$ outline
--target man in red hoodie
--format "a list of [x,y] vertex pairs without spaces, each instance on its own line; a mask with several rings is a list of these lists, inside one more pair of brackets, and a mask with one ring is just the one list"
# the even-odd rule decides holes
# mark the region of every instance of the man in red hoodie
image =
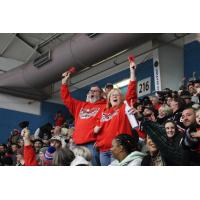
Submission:
[[91,152],[93,156],[92,164],[95,165],[100,165],[99,163],[98,154],[95,148],[94,149],[94,144],[96,141],[96,137],[94,134],[94,128],[97,122],[97,120],[106,106],[106,100],[102,98],[103,93],[101,88],[100,88],[96,85],[92,86],[89,91],[87,95],[87,102],[77,100],[77,99],[72,98],[69,92],[68,85],[69,80],[71,72],[65,72],[63,75],[61,90],[61,97],[65,105],[73,116],[75,121],[75,130],[73,134],[73,139],[75,144],[77,145],[81,145],[87,147]]

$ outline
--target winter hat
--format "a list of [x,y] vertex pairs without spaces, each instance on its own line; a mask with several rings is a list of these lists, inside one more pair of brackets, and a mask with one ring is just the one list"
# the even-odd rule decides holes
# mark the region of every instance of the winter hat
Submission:
[[57,135],[55,136],[54,136],[49,140],[51,141],[52,140],[56,140],[61,142],[61,137]]
[[55,148],[51,146],[51,147],[48,148],[45,153],[45,159],[48,160],[53,160],[53,153],[57,150]]
[[44,147],[42,148],[41,148],[39,152],[42,152],[44,155],[45,153],[48,149],[48,147]]

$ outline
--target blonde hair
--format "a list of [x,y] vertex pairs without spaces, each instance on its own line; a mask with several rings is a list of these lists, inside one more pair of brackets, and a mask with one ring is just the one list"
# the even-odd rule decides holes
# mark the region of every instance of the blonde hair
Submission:
[[75,156],[81,156],[82,157],[89,162],[92,160],[92,155],[89,149],[84,146],[77,146],[71,150],[73,151],[73,152]]
[[172,114],[173,111],[172,110],[169,106],[165,104],[166,105],[161,105],[159,109],[160,110],[162,110],[167,116],[171,114]]
[[107,100],[107,108],[113,107],[112,106],[110,102],[110,98],[113,92],[117,91],[120,95],[121,99],[121,104],[119,105],[123,104],[124,98],[124,97],[121,90],[118,88],[114,88],[108,93]]

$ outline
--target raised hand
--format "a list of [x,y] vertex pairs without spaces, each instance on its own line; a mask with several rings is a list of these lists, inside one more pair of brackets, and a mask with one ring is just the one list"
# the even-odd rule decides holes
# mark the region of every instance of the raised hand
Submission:
[[191,133],[191,136],[194,138],[200,138],[200,131],[195,132]]
[[22,128],[21,135],[23,138],[25,147],[26,146],[31,145],[30,136],[30,131],[27,127],[23,129]]
[[101,128],[100,126],[95,126],[94,129],[94,134],[98,134]]
[[133,62],[131,61],[129,65],[131,70],[136,70],[136,66],[135,62]]
[[30,136],[30,132],[27,127],[23,129],[22,128],[21,135],[23,138],[29,138]]
[[72,74],[68,71],[62,74],[63,79],[62,77],[62,84],[68,84],[69,78],[70,80],[70,74]]

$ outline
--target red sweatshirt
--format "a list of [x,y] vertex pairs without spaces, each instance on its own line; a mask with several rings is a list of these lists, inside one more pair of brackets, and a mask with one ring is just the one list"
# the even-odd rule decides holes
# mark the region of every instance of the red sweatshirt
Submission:
[[67,86],[62,84],[61,89],[61,97],[64,103],[74,117],[75,121],[75,130],[73,134],[73,139],[76,145],[77,144],[83,144],[96,141],[96,136],[94,136],[94,131],[93,131],[98,119],[105,108],[106,106],[106,100],[104,99],[98,101],[94,103],[80,101],[75,99],[71,97]]
[[64,124],[66,120],[64,116],[59,116],[61,117],[55,117],[55,126],[60,126],[60,127]]
[[[102,127],[97,137],[96,145],[98,146],[101,152],[109,151],[112,145],[112,140],[118,135],[122,133],[126,133],[127,134],[132,135],[131,127],[127,116],[125,112],[125,104],[123,104],[119,107],[112,107],[104,111],[101,116],[100,122],[100,126]],[[131,99],[133,100],[133,104],[136,103],[137,99],[137,95],[136,90],[137,85],[136,81],[130,81],[129,85],[128,86],[128,90],[126,95],[126,99],[129,104],[130,104]]]
[[37,162],[35,153],[33,147],[30,145],[26,146],[24,146],[24,156],[25,166],[38,166],[38,162]]

